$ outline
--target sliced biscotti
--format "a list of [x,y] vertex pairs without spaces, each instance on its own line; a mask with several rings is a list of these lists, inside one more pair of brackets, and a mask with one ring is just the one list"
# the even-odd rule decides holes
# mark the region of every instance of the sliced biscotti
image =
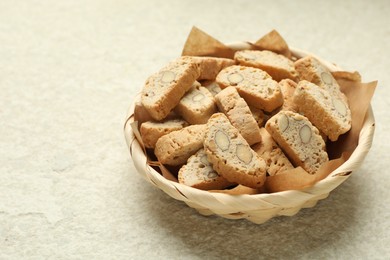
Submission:
[[240,95],[250,106],[270,112],[283,104],[283,98],[278,83],[271,78],[266,72],[260,69],[249,67],[234,65],[224,69],[217,75],[216,81],[222,89],[231,86],[236,87]]
[[251,149],[249,145],[234,126],[233,127],[225,115],[221,113],[215,113],[209,120],[207,124],[207,128],[204,142],[204,146],[208,159],[213,166],[213,169],[229,181],[241,184],[253,188],[259,188],[265,183],[266,167],[264,160],[260,157]]
[[159,71],[148,78],[142,91],[141,102],[150,115],[156,120],[163,120],[169,113],[179,102],[184,95],[191,87],[194,81],[199,77],[200,73],[199,64],[196,63],[189,59],[177,59],[166,66]]
[[298,74],[294,68],[294,64],[291,60],[284,56],[267,50],[260,51],[258,50],[242,50],[235,53],[234,59],[241,65],[253,67],[261,69],[267,72],[274,80],[279,81],[287,78],[296,81],[298,78]]
[[262,137],[262,142],[257,144],[252,147],[255,152],[261,157],[265,160],[267,167],[267,172],[271,177],[285,171],[293,169],[294,167],[286,156],[270,135],[265,128],[261,128],[260,130]]
[[289,79],[284,79],[279,82],[279,84],[281,91],[282,92],[284,101],[282,106],[281,109],[282,110],[287,110],[296,112],[297,110],[296,104],[294,103],[293,98],[294,93],[297,85],[297,83]]
[[339,85],[327,67],[322,64],[315,58],[311,56],[307,56],[300,59],[295,62],[295,67],[299,74],[300,80],[306,80],[315,84],[328,91],[332,95],[337,96],[341,96],[342,99],[347,100],[346,96],[340,91],[340,87]]
[[188,124],[185,120],[179,119],[174,119],[170,120],[167,120],[163,122],[148,121],[141,124],[140,131],[143,142],[145,147],[148,148],[154,148],[157,141],[160,137],[174,131],[179,130],[187,126]]
[[263,127],[265,122],[265,116],[264,112],[260,109],[252,107],[250,107],[251,112],[253,117],[256,121],[259,127]]
[[203,145],[204,139],[207,126],[205,124],[201,125],[191,125],[184,128],[180,130],[174,131],[159,138],[156,143],[154,152],[159,161],[163,164],[172,165],[180,165],[185,164],[188,158],[204,146]]
[[216,172],[212,167],[211,163],[208,161],[207,156],[203,148],[201,148],[197,153],[191,156],[188,160],[186,164],[181,167],[178,173],[178,179],[179,183],[185,184],[185,185],[204,190],[220,189],[224,189],[232,185],[232,183],[228,181],[223,177]]
[[217,112],[217,107],[213,96],[206,88],[201,86],[196,80],[192,87],[183,97],[175,108],[175,112],[183,117],[185,120],[191,124],[205,124],[213,113]]
[[201,85],[208,89],[213,96],[214,96],[220,92],[221,90],[220,86],[214,81],[209,81],[209,80],[207,81],[202,81]]
[[340,135],[345,133],[351,129],[351,112],[347,104],[343,98],[330,94],[329,92],[310,82],[304,80],[299,82],[294,95],[294,101],[297,106],[299,112],[303,114],[322,132],[332,141],[336,141]]
[[338,85],[334,78],[328,69],[323,65],[315,58],[312,56],[307,56],[297,60],[294,64],[295,68],[299,74],[300,80],[306,80],[311,82],[325,89],[332,88],[338,88]]
[[216,102],[219,109],[222,112],[226,115],[233,126],[237,128],[240,133],[248,143],[250,146],[261,141],[260,130],[258,124],[254,118],[250,109],[244,99],[240,97],[235,87],[227,87],[217,94],[215,97]]
[[214,80],[219,72],[224,68],[230,66],[234,65],[236,63],[235,60],[231,59],[223,58],[211,57],[189,56],[183,56],[182,59],[188,59],[195,63],[199,65],[200,70],[200,74],[198,78],[198,80]]
[[272,137],[282,149],[291,161],[294,166],[300,166],[311,174],[315,174],[320,167],[329,160],[327,155],[324,141],[320,135],[318,129],[305,117],[297,113],[289,111],[280,111],[279,113],[270,118],[267,122],[265,127]]

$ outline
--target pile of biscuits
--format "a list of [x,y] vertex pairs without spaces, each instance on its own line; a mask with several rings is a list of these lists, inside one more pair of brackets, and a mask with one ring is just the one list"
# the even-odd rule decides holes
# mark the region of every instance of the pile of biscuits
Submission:
[[148,118],[142,121],[139,129],[144,146],[153,153],[161,164],[178,168],[177,178],[180,183],[203,190],[221,190],[239,185],[256,189],[262,189],[268,176],[287,174],[296,167],[300,167],[310,174],[315,174],[321,166],[329,160],[326,148],[326,142],[333,142],[351,129],[351,113],[346,96],[340,91],[340,87],[328,69],[311,55],[294,61],[282,55],[266,50],[244,50],[235,52],[234,59],[207,57],[183,56],[171,62],[159,71],[148,78],[142,90],[141,101],[136,107],[147,112]]

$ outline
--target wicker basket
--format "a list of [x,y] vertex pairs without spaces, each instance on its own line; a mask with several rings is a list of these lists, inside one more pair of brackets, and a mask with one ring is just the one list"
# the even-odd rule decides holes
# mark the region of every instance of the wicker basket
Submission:
[[[315,206],[318,201],[327,197],[330,192],[350,177],[351,173],[359,167],[367,154],[371,146],[373,138],[375,121],[372,108],[369,108],[359,137],[359,142],[357,147],[347,161],[331,173],[325,178],[309,188],[302,190],[290,190],[281,192],[250,195],[232,195],[221,193],[215,193],[201,190],[186,186],[169,180],[165,178],[158,172],[148,165],[146,155],[135,137],[130,125],[133,120],[134,105],[137,100],[141,98],[139,94],[132,105],[129,109],[124,131],[127,144],[129,148],[130,155],[138,172],[148,181],[175,199],[185,202],[189,206],[195,209],[202,215],[211,215],[215,214],[228,219],[240,219],[244,218],[258,224],[262,223],[276,216],[293,216],[301,209]],[[303,57],[310,54],[306,52],[294,48],[290,49],[295,57]],[[234,49],[246,49],[251,46],[243,42],[228,45]],[[341,69],[334,65],[316,57],[332,71]]]

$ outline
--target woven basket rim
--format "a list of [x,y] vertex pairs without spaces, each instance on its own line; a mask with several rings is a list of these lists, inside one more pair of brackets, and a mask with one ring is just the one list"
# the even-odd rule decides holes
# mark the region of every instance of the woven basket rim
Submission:
[[[233,195],[224,193],[218,193],[201,190],[184,185],[167,179],[147,164],[147,159],[131,128],[130,124],[133,120],[133,115],[135,102],[140,99],[140,94],[138,94],[129,108],[124,130],[126,140],[134,165],[138,172],[150,182],[174,198],[186,202],[189,206],[199,209],[212,209],[212,213],[218,214],[220,208],[227,212],[235,212],[245,210],[256,210],[290,207],[295,206],[299,208],[304,207],[306,202],[325,198],[329,193],[347,179],[360,166],[370,149],[372,144],[375,126],[375,120],[371,104],[368,110],[359,137],[358,145],[346,162],[330,173],[327,177],[308,188],[301,190],[291,190],[269,193]],[[308,55],[314,56],[332,71],[341,70],[341,68],[316,56],[311,53],[295,48],[289,48],[295,57],[302,57]],[[250,45],[244,42],[239,42],[228,45],[233,49],[241,49],[248,48]],[[237,215],[237,218],[246,217]],[[259,224],[265,221],[258,221]]]

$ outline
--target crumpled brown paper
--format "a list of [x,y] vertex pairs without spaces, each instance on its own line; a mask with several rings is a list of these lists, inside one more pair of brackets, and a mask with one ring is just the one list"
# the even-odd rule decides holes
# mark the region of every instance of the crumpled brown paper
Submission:
[[[351,111],[352,121],[352,127],[350,131],[343,135],[335,142],[327,141],[327,151],[329,155],[330,161],[324,164],[316,174],[312,175],[308,173],[300,167],[281,173],[277,175],[268,177],[264,188],[258,190],[239,185],[235,188],[221,191],[210,191],[213,192],[220,192],[234,195],[241,194],[256,194],[266,192],[275,192],[294,189],[298,190],[306,188],[323,179],[345,162],[356,148],[359,140],[359,135],[373,95],[378,82],[361,83],[361,77],[358,72],[336,71],[332,71],[333,75],[338,82],[342,91],[347,97]],[[206,33],[195,27],[193,27],[183,48],[182,55],[199,56],[208,56],[228,58],[233,58],[235,51]],[[273,30],[254,43],[248,43],[251,47],[251,49],[270,50],[291,58],[292,54],[287,44],[280,34],[277,31]],[[148,155],[148,161],[150,165],[159,167],[163,176],[170,180],[177,182],[176,174],[157,161],[153,160]],[[140,107],[135,113],[135,120],[143,121],[149,118]],[[138,132],[136,125],[133,130]],[[142,147],[142,140],[139,140]]]
[[281,54],[289,58],[292,56],[289,48],[286,42],[282,37],[276,30],[272,30],[272,31],[268,33],[259,39],[259,40],[254,43],[255,48],[259,50],[269,50],[279,54]]
[[186,41],[182,52],[182,56],[208,56],[224,58],[234,58],[234,50],[233,50],[227,46],[204,32],[197,28],[193,27]]

